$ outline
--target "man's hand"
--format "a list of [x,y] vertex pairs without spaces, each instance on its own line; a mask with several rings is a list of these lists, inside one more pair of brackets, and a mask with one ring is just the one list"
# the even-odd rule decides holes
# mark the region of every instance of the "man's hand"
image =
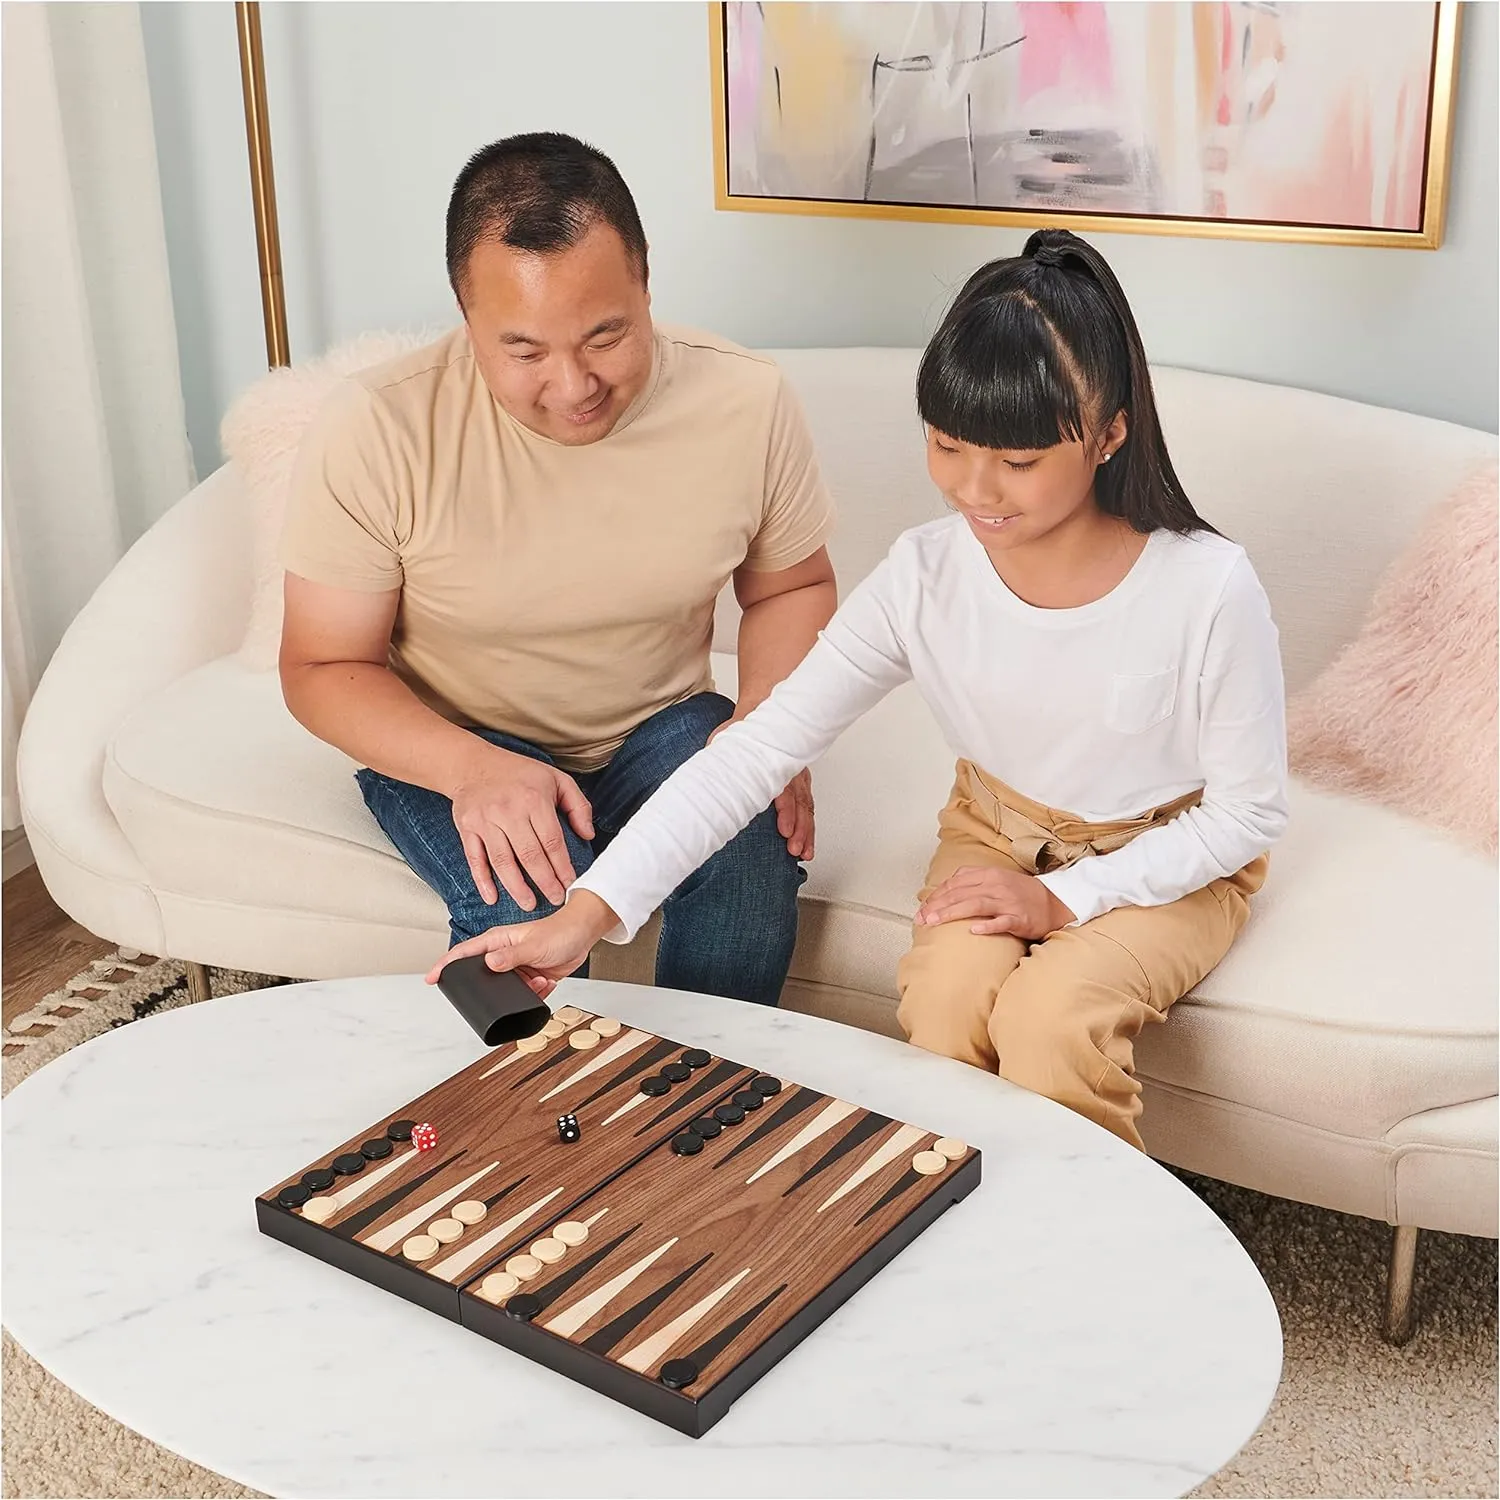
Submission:
[[[806,861],[813,859],[815,852],[815,814],[810,771],[803,769],[774,800],[779,834],[787,841],[788,851],[795,858]],[[718,735],[745,716],[738,713],[710,734],[706,743],[710,745]]]
[[971,918],[970,932],[983,935],[1009,934],[1026,941],[1038,941],[1075,920],[1074,914],[1037,877],[997,868],[963,867],[936,888],[919,909],[914,920],[920,927]]
[[789,852],[794,858],[806,861],[813,859],[815,851],[815,830],[814,807],[810,772],[804,768],[775,799],[778,831],[786,840]]
[[550,904],[561,905],[567,888],[576,879],[557,812],[561,806],[578,836],[588,842],[595,837],[590,804],[573,778],[541,761],[489,746],[491,752],[469,778],[452,789],[453,817],[480,898],[492,906],[499,899],[494,877],[523,911],[535,910],[536,899],[524,876],[528,875]]
[[426,976],[427,983],[435,984],[448,962],[485,953],[487,967],[497,972],[514,971],[540,997],[545,999],[560,981],[583,964],[595,943],[619,923],[616,914],[590,891],[580,891],[558,912],[533,922],[500,925],[453,947]]

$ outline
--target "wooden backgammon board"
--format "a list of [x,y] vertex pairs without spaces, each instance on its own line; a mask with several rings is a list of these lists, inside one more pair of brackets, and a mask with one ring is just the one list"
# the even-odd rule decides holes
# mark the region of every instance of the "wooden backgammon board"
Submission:
[[396,1293],[694,1437],[705,1433],[743,1392],[981,1178],[980,1153],[965,1144],[741,1064],[566,1005],[535,1034],[507,1043],[268,1190],[255,1201],[261,1232]]

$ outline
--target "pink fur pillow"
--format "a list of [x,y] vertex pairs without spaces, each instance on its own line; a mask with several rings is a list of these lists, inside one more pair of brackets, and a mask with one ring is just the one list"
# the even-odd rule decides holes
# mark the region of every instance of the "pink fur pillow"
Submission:
[[1288,708],[1291,768],[1315,784],[1363,795],[1450,831],[1466,842],[1494,854],[1497,847],[1497,517],[1497,469],[1491,466],[1473,476],[1432,512],[1408,550],[1391,566],[1378,587],[1361,633]]
[[252,560],[254,589],[248,625],[237,659],[252,671],[272,670],[277,664],[282,621],[282,569],[277,558],[296,450],[318,410],[337,385],[350,375],[394,359],[432,340],[437,335],[376,332],[362,335],[318,358],[272,371],[244,392],[229,410],[221,423],[221,439],[226,455],[234,463],[248,491],[252,509]]

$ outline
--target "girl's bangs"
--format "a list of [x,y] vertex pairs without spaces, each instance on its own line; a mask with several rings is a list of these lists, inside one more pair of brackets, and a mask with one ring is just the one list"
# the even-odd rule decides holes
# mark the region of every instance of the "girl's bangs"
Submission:
[[928,426],[963,443],[992,449],[1033,451],[1082,438],[1084,429],[1077,392],[1048,329],[1035,309],[1014,298],[953,310],[924,353],[918,372],[917,397],[920,416]]

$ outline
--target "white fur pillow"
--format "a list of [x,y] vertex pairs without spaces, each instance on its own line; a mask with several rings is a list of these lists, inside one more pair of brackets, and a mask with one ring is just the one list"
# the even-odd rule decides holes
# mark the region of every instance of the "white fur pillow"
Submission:
[[360,336],[315,359],[270,372],[239,396],[221,423],[221,444],[246,485],[252,509],[252,560],[254,591],[246,634],[237,657],[249,670],[266,671],[276,667],[281,634],[283,573],[278,554],[291,477],[297,448],[320,407],[342,380],[355,373],[387,362],[434,339],[438,334],[374,332]]

